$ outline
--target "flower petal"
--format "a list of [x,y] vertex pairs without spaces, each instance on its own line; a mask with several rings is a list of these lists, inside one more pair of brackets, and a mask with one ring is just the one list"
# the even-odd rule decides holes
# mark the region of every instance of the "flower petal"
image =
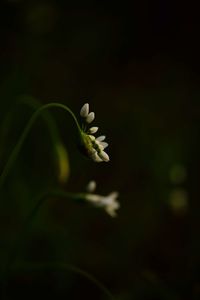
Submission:
[[86,118],[88,116],[89,112],[89,104],[87,103],[85,103],[82,107],[80,111],[80,113],[81,117]]
[[92,127],[89,129],[89,133],[92,134],[96,133],[98,131],[98,127]]
[[102,143],[97,140],[95,140],[95,145],[98,146],[99,151],[103,151],[104,149],[102,144],[100,144]]
[[96,151],[91,157],[95,162],[102,162],[103,160],[98,154]]
[[88,135],[91,140],[94,141],[95,141],[95,136],[91,135]]
[[117,213],[116,212],[113,208],[109,207],[106,207],[105,209],[108,214],[112,217],[114,218],[117,217]]
[[103,147],[103,149],[107,148],[108,147],[108,143],[104,142],[100,142],[100,143]]
[[108,155],[105,151],[101,151],[99,154],[100,157],[103,161],[108,162],[110,160]]
[[93,193],[95,191],[96,187],[96,182],[93,180],[91,180],[86,187],[86,189],[89,193]]
[[104,141],[106,137],[107,136],[103,135],[96,138],[96,140],[100,142]]
[[86,121],[87,123],[91,123],[95,118],[95,116],[94,112],[90,112],[86,117]]

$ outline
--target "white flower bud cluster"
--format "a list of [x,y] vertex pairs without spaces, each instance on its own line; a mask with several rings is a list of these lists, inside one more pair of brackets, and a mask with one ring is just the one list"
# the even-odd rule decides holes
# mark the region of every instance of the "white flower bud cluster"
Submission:
[[85,200],[89,202],[97,207],[103,208],[111,217],[116,217],[117,215],[116,210],[120,208],[120,204],[117,200],[119,193],[116,191],[112,192],[106,196],[104,196],[96,194],[93,193],[96,188],[96,182],[94,181],[90,181],[87,186],[86,188],[88,192],[88,193],[85,194]]
[[[96,138],[93,134],[97,132],[99,128],[97,127],[92,127],[87,130],[85,125],[84,127],[83,125],[83,136],[84,134],[83,141],[84,145],[86,149],[86,152],[91,159],[96,162],[103,162],[101,161],[107,162],[110,160],[108,155],[104,150],[108,145],[109,144],[104,141],[106,137],[103,135]],[[85,104],[84,104],[80,111],[80,115],[84,120],[85,123],[88,124],[92,122],[95,118],[95,113],[93,112],[89,112],[89,104],[87,103]]]

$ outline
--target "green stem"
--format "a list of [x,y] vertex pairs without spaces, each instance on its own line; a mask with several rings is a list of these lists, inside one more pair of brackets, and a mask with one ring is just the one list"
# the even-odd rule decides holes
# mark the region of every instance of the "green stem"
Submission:
[[[59,144],[62,143],[61,140],[60,135],[55,122],[52,116],[48,111],[44,111],[42,115],[43,118],[48,128],[52,141],[53,145]],[[23,104],[28,106],[33,109],[37,110],[38,108],[42,107],[41,103],[32,97],[29,96],[25,96],[19,101]]]
[[32,263],[20,263],[20,265],[15,267],[17,270],[19,269],[27,271],[31,269],[32,270],[39,270],[43,269],[48,270],[56,270],[65,271],[63,272],[69,271],[73,272],[82,276],[94,284],[110,299],[114,300],[114,298],[110,291],[98,280],[95,277],[84,270],[81,269],[73,265],[67,263],[57,262],[47,262],[39,263],[36,262]]
[[[53,158],[57,167],[58,174],[58,178],[60,183],[66,183],[69,175],[70,169],[67,151],[62,142],[62,140],[55,121],[51,114],[47,109],[41,115],[41,117],[45,123],[49,133],[51,139],[53,154]],[[8,112],[4,118],[3,122],[1,135],[0,142],[0,151],[3,147],[3,141],[6,135],[10,129],[12,122],[15,117],[15,112],[19,105],[25,105],[35,111],[43,105],[36,99],[31,96],[25,95],[20,97],[15,106]],[[65,161],[62,164],[63,156]],[[62,165],[65,165],[65,168],[63,169]],[[63,154],[61,153],[63,148]]]
[[[12,266],[16,260],[19,251],[22,244],[25,239],[26,235],[32,224],[40,208],[44,203],[50,196],[55,196],[65,198],[70,198],[74,200],[80,201],[84,199],[84,194],[80,193],[75,194],[66,192],[61,190],[52,190],[43,192],[37,197],[35,206],[30,213],[26,221],[11,250],[8,257],[2,276],[2,299],[6,299],[6,293],[7,283],[10,272]],[[26,266],[37,269],[44,268],[68,270],[72,271],[83,276],[92,282],[102,290],[110,299],[114,299],[112,295],[106,287],[100,282],[91,275],[83,270],[79,268],[69,264],[64,263],[64,264],[52,262],[48,263],[37,264],[35,263],[32,265],[26,265]]]
[[33,221],[41,206],[42,206],[46,199],[47,199],[51,196],[55,196],[65,198],[70,198],[74,200],[80,200],[83,198],[81,194],[68,193],[64,191],[60,190],[50,190],[52,191],[48,191],[42,192],[39,196],[38,195],[36,200],[34,200],[36,203],[35,207],[32,210],[27,218],[24,225],[15,242],[14,243],[13,248],[12,246],[8,255],[8,258],[5,265],[3,269],[2,278],[2,294],[3,298],[5,298],[6,286],[7,281],[11,267],[15,261],[17,257],[20,247],[25,238],[28,231]]
[[45,105],[44,105],[41,107],[33,114],[24,130],[19,140],[15,146],[0,176],[0,189],[1,189],[8,175],[10,170],[18,155],[27,136],[32,126],[37,118],[44,110],[52,108],[58,108],[62,109],[66,111],[71,115],[75,122],[80,135],[81,135],[81,129],[77,120],[73,112],[66,106],[62,104],[58,103],[50,103]]
[[[55,165],[57,168],[58,177],[59,183],[66,183],[69,177],[70,170],[70,166],[67,151],[62,142],[61,137],[54,119],[51,114],[48,110],[44,110],[41,116],[43,119],[48,129],[50,136],[52,144],[53,156],[53,160],[55,161]],[[26,95],[21,97],[18,103],[19,104],[20,103],[24,105],[26,105],[35,110],[41,107],[42,106],[40,102],[36,99],[31,96]]]

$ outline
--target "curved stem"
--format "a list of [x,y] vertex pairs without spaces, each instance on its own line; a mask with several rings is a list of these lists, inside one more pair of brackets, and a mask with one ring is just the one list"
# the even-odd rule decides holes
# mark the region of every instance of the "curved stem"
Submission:
[[75,193],[70,193],[60,190],[55,190],[57,189],[53,190],[45,191],[38,195],[34,201],[36,204],[34,208],[31,211],[26,220],[22,229],[15,242],[13,248],[12,246],[11,252],[9,256],[9,259],[4,269],[7,270],[11,265],[15,259],[17,254],[17,249],[18,251],[19,247],[31,225],[41,206],[44,204],[45,200],[49,199],[49,197],[54,196],[65,198],[70,198],[74,200],[81,201],[83,198],[83,194]]
[[[50,196],[56,196],[66,198],[70,198],[74,200],[80,201],[84,199],[84,194],[80,193],[75,194],[66,192],[61,190],[52,190],[43,192],[37,197],[35,206],[30,213],[23,227],[21,232],[18,236],[11,250],[2,275],[2,299],[6,299],[6,292],[7,282],[11,268],[14,263],[16,259],[21,245],[25,238],[25,236],[29,229],[34,219],[40,208],[48,198]],[[108,289],[104,285],[91,275],[85,271],[81,269],[70,264],[66,264],[51,262],[37,264],[34,262],[32,266],[30,264],[25,267],[36,269],[46,268],[47,269],[54,269],[69,270],[83,276],[92,282],[102,290],[110,299],[114,299],[112,295]]]
[[44,105],[41,107],[33,114],[24,130],[19,140],[11,153],[11,154],[5,166],[1,175],[0,176],[0,190],[3,185],[8,174],[20,151],[25,140],[32,126],[37,118],[44,110],[52,108],[58,108],[62,109],[66,111],[71,115],[75,122],[78,130],[80,135],[81,133],[81,129],[77,120],[73,112],[66,106],[62,104],[58,103],[50,103],[45,105]]
[[[47,127],[49,132],[53,148],[52,147],[53,152],[53,156],[55,163],[57,166],[58,175],[58,179],[61,184],[66,183],[69,177],[70,169],[68,154],[68,153],[65,146],[63,145],[60,134],[57,127],[56,123],[50,112],[47,110],[43,111],[43,112],[41,116],[46,124]],[[42,106],[40,102],[36,99],[31,96],[24,96],[20,99],[19,103],[26,105],[35,110],[41,107]]]
[[16,266],[16,269],[19,269],[27,271],[28,270],[39,270],[43,269],[48,270],[58,270],[65,271],[63,272],[69,271],[73,272],[82,276],[94,284],[110,299],[114,300],[114,297],[109,290],[105,287],[103,283],[102,283],[98,280],[95,277],[84,270],[81,269],[71,264],[59,262],[47,262],[39,263],[35,262],[33,263],[23,263],[18,266]]
[[[57,165],[58,174],[58,178],[60,183],[66,183],[68,178],[69,178],[70,168],[67,150],[66,149],[63,144],[62,140],[55,121],[51,114],[48,110],[46,110],[40,115],[43,120],[48,130],[52,144],[53,158],[55,162],[55,165]],[[35,111],[43,105],[38,101],[38,100],[31,96],[26,95],[19,97],[19,100],[13,108],[8,112],[4,118],[2,129],[3,127],[2,133],[4,133],[4,135],[0,140],[0,145],[1,149],[3,138],[5,138],[5,129],[8,135],[12,122],[15,117],[15,110],[21,103],[21,105],[25,105]]]
[[2,296],[6,297],[5,296],[7,279],[12,265],[15,261],[17,257],[18,253],[19,250],[22,243],[25,238],[26,234],[30,228],[31,225],[34,219],[40,208],[48,197],[51,196],[56,196],[64,198],[70,198],[74,200],[79,200],[79,201],[83,198],[82,194],[78,194],[70,193],[60,190],[50,190],[52,191],[47,191],[43,192],[38,196],[37,197],[35,201],[36,203],[35,207],[32,209],[29,215],[26,220],[24,225],[15,242],[14,243],[13,247],[11,247],[10,252],[8,255],[8,258],[2,272]]
[[[53,117],[52,116],[48,110],[47,111],[43,111],[42,116],[49,130],[49,132],[51,136],[52,142],[53,144],[57,144],[61,143],[61,138],[57,127]],[[42,107],[42,104],[36,99],[32,97],[28,96],[24,96],[20,99],[19,103],[26,105],[35,110]]]

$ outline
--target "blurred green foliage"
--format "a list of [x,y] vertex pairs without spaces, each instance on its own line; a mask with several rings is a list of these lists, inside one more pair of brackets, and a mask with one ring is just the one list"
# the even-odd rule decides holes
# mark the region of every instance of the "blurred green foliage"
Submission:
[[[122,4],[90,1],[41,1],[5,0],[0,5],[0,28],[1,36],[0,59],[0,165],[2,169],[32,113],[31,109],[18,103],[22,97],[33,97],[42,103],[57,101],[67,105],[77,112],[87,100],[96,112],[96,124],[108,135],[110,163],[97,165],[81,156],[76,147],[71,119],[59,111],[51,112],[59,129],[59,133],[68,153],[70,161],[70,178],[63,188],[67,191],[82,191],[89,180],[96,179],[100,193],[105,194],[113,190],[119,190],[121,206],[118,218],[113,220],[102,212],[93,208],[68,201],[52,198],[41,209],[19,254],[18,264],[25,262],[60,261],[76,265],[92,274],[105,284],[119,300],[144,299],[200,299],[199,267],[200,261],[199,222],[199,129],[200,106],[199,101],[199,47],[197,43],[197,33],[199,28],[195,22],[196,10],[182,4],[183,16],[179,12],[179,8],[165,1],[154,4],[149,1],[133,2],[133,8],[129,7],[127,1]],[[52,153],[51,141],[43,120],[39,118],[32,130],[14,167],[0,195],[2,202],[0,212],[0,259],[3,266],[10,245],[14,241],[30,210],[34,206],[33,199],[43,188],[59,186]],[[65,294],[69,299],[106,299],[104,295],[91,282],[72,272],[19,270],[10,275],[9,283],[11,296],[18,294],[24,299],[50,295],[62,300]],[[6,121],[7,112],[14,110],[12,118]]]

